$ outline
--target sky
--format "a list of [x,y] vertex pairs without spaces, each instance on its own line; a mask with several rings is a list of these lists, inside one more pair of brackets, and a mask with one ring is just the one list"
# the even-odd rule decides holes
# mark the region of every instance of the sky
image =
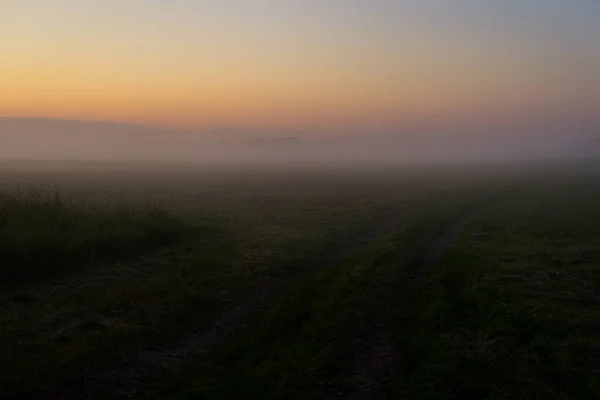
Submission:
[[333,135],[427,131],[482,132],[600,131],[600,1],[590,0],[175,0],[0,0],[0,116],[106,120],[221,132],[259,132],[268,135]]

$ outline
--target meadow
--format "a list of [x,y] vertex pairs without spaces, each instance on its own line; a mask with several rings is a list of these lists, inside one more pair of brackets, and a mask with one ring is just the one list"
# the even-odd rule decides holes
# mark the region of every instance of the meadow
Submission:
[[205,398],[405,398],[409,399],[516,398],[590,399],[600,397],[600,354],[597,319],[600,308],[598,285],[600,175],[596,164],[419,166],[354,168],[334,166],[145,163],[2,162],[0,166],[0,392],[1,398]]

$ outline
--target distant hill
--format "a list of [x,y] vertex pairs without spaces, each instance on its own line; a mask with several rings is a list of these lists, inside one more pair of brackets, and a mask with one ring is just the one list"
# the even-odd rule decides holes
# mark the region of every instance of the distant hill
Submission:
[[244,146],[254,148],[266,147],[273,148],[296,148],[303,143],[296,137],[267,138],[260,137],[244,140],[240,143]]
[[0,159],[67,159],[76,160],[103,159],[128,160],[143,159],[202,160],[299,161],[388,162],[469,161],[487,160],[510,161],[587,157],[600,157],[600,135],[552,134],[400,134],[378,135],[366,133],[358,137],[341,137],[332,142],[305,140],[293,136],[244,138],[224,140],[208,132],[186,132],[119,123],[49,119],[13,118],[0,118]]
[[150,127],[110,122],[83,121],[37,118],[0,118],[0,157],[16,159],[29,158],[69,159],[120,158],[141,158],[165,156],[177,156],[178,152],[187,151],[188,156],[193,154],[193,147],[198,147],[195,138],[185,133]]

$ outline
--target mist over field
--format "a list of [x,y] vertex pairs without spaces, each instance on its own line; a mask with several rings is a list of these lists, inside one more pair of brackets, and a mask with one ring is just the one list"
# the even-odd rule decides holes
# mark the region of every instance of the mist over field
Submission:
[[273,399],[556,400],[600,399],[600,19],[600,0],[184,0],[174,1],[60,0],[0,1],[0,399],[267,400]]
[[357,135],[321,139],[317,137],[301,138],[294,136],[223,136],[199,132],[181,131],[118,123],[62,120],[52,119],[0,118],[0,158],[12,160],[89,160],[98,161],[118,160],[220,162],[234,161],[289,162],[396,163],[461,162],[489,161],[494,162],[555,160],[596,157],[600,155],[600,136],[592,133],[518,133],[512,132],[487,134],[452,132],[437,133],[429,132],[406,132],[387,134],[365,132]]

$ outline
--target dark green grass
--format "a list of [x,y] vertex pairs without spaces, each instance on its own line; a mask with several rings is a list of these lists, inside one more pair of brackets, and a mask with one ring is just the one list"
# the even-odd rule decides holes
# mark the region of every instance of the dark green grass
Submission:
[[[64,281],[43,281],[21,287],[1,288],[0,337],[0,394],[5,398],[47,398],[66,394],[72,383],[82,384],[82,371],[108,370],[114,357],[127,357],[138,348],[179,346],[192,331],[202,333],[222,312],[241,303],[262,286],[262,280],[298,274],[298,278],[232,339],[173,374],[147,377],[157,398],[307,398],[345,396],[346,377],[352,373],[353,358],[367,346],[360,338],[376,317],[384,320],[390,332],[397,332],[396,342],[400,352],[393,357],[410,359],[409,368],[392,368],[408,373],[397,380],[395,389],[407,398],[439,398],[483,393],[465,385],[492,386],[491,372],[484,372],[497,361],[466,368],[474,354],[455,349],[467,318],[488,327],[484,313],[493,313],[499,298],[466,295],[477,284],[487,257],[499,257],[508,247],[502,240],[496,253],[479,253],[479,245],[463,254],[464,241],[431,279],[425,279],[423,305],[403,302],[424,285],[406,285],[407,268],[447,222],[489,193],[516,181],[513,175],[501,179],[469,175],[441,175],[333,176],[295,174],[237,176],[238,172],[228,178],[173,174],[157,179],[151,173],[122,180],[104,175],[88,187],[97,196],[106,192],[109,199],[125,198],[132,204],[171,198],[169,208],[186,213],[194,221],[207,212],[218,219],[218,228],[193,240],[117,262],[97,256],[96,261],[75,263],[64,272],[87,271]],[[467,229],[467,247],[494,230],[512,229],[514,239],[526,231],[516,223],[524,216],[536,214],[527,226],[536,234],[565,226],[576,217],[567,213],[559,224],[547,224],[548,217],[565,208],[587,209],[590,221],[595,218],[590,209],[594,196],[583,202],[585,190],[579,190],[579,203],[568,197],[569,188],[553,188],[549,192],[533,194],[520,216],[513,214],[526,201],[513,196],[502,211],[497,210],[477,221],[491,224],[481,236]],[[396,210],[404,219],[397,232],[365,248],[352,248],[342,262],[319,263],[319,255],[356,234],[374,221]],[[590,244],[583,239],[580,249],[568,256],[577,259],[589,255]],[[562,193],[562,202],[543,206],[556,193]],[[579,240],[588,236],[573,236],[563,228],[563,240]],[[496,293],[498,278],[493,278],[485,292]],[[512,298],[523,296],[527,289],[515,286]],[[139,387],[134,397],[143,398],[147,387]],[[101,399],[103,390],[111,387],[92,387]],[[476,314],[465,314],[475,306],[482,307]],[[72,193],[84,189],[77,184],[71,187]],[[513,369],[516,364],[510,361],[503,370]],[[527,325],[527,315],[521,317],[521,326]],[[513,256],[519,261],[526,255],[519,253]],[[487,238],[496,244],[499,235]],[[407,336],[408,323],[415,327]]]
[[412,362],[409,373],[397,381],[398,396],[412,399],[458,399],[471,398],[486,399],[600,399],[600,258],[600,192],[597,179],[576,179],[570,178],[538,183],[507,198],[484,213],[465,231],[459,244],[448,256],[443,264],[429,279],[415,326],[411,329],[409,342],[412,349]]
[[[111,369],[110,363],[116,357],[129,357],[138,349],[173,345],[210,326],[222,311],[235,306],[262,285],[263,279],[299,273],[319,262],[319,253],[353,238],[394,209],[404,210],[428,196],[435,184],[393,176],[382,179],[321,178],[311,175],[297,175],[291,183],[285,176],[272,177],[262,173],[238,183],[237,173],[228,178],[220,177],[202,178],[188,177],[182,182],[178,173],[152,180],[152,186],[138,176],[121,183],[116,175],[104,177],[105,181],[87,183],[89,188],[108,193],[106,200],[97,192],[87,203],[102,205],[106,201],[124,198],[132,205],[160,201],[195,225],[205,215],[211,215],[211,229],[189,241],[118,262],[102,262],[93,268],[86,262],[81,263],[82,274],[73,274],[78,267],[67,271],[68,279],[40,281],[30,285],[0,288],[0,395],[4,398],[46,398],[63,394],[82,380],[82,371],[90,374]],[[77,198],[86,187],[77,185],[65,190],[65,196]]]
[[[150,398],[255,399],[272,398],[350,398],[357,393],[348,392],[348,379],[354,372],[353,364],[359,354],[368,350],[369,342],[363,336],[373,329],[369,324],[382,323],[392,329],[393,325],[402,323],[397,312],[413,306],[411,297],[414,291],[408,276],[413,273],[410,267],[427,248],[441,230],[468,206],[476,205],[482,195],[489,196],[489,191],[496,191],[484,185],[469,192],[447,190],[397,210],[405,217],[396,230],[378,239],[365,248],[352,252],[344,259],[318,269],[273,301],[272,306],[247,330],[242,332],[222,348],[191,363],[175,376],[170,375],[154,381],[153,388],[144,396]],[[442,193],[446,201],[441,205],[437,199]],[[392,354],[393,361],[397,359],[397,354]]]
[[192,230],[190,226],[170,215],[167,211],[158,209],[136,209],[123,203],[115,206],[87,206],[63,200],[58,193],[52,194],[32,191],[27,193],[8,196],[0,198],[0,282],[4,285],[19,283],[29,283],[57,277],[86,268],[90,265],[100,262],[121,260],[148,250],[153,250],[180,242],[191,235]]
[[338,373],[359,349],[353,349],[353,328],[367,322],[370,305],[367,301],[372,294],[375,270],[380,267],[394,255],[399,259],[403,258],[403,233],[379,241],[344,261],[320,269],[275,300],[270,308],[250,330],[242,333],[221,349],[189,365],[176,376],[162,377],[146,396],[153,398],[175,398],[179,399],[196,398],[210,399],[235,398],[257,399],[268,398],[316,398],[335,394],[338,389]]

